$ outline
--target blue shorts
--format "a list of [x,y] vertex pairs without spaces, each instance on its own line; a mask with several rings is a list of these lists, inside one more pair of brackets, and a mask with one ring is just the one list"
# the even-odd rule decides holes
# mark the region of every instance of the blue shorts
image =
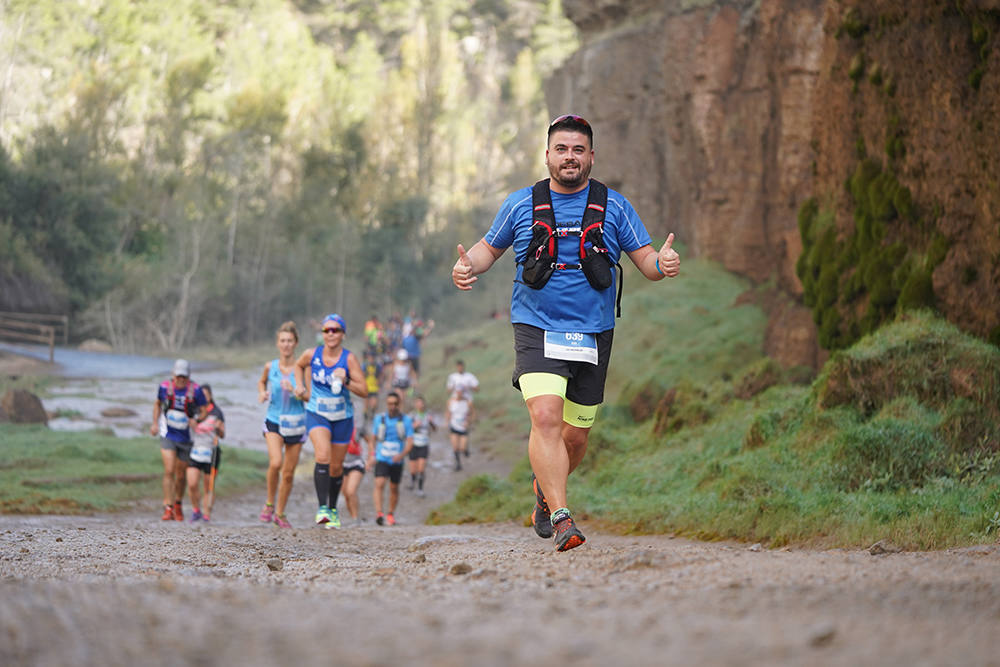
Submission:
[[316,413],[306,410],[306,425],[307,433],[310,432],[315,428],[324,428],[331,432],[331,443],[345,445],[349,444],[352,435],[354,431],[354,420],[352,416],[342,420],[335,421],[331,421]]

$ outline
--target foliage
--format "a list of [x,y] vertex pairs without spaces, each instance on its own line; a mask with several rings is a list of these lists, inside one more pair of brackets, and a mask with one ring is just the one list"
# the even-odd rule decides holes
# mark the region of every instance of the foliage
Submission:
[[[159,498],[162,492],[162,465],[157,441],[149,438],[121,439],[99,431],[74,433],[71,438],[42,426],[0,424],[0,433],[5,444],[0,450],[0,512],[7,514],[61,513],[68,514],[123,510],[138,501]],[[224,472],[219,475],[216,490],[219,497],[237,494],[262,483],[268,460],[265,453],[225,448]]]
[[20,94],[2,95],[0,122],[0,309],[67,311],[74,315],[74,333],[106,338],[118,349],[154,346],[171,351],[195,343],[248,343],[270,336],[276,322],[336,310],[357,321],[373,310],[416,310],[432,315],[441,291],[419,289],[413,275],[445,283],[453,258],[453,240],[474,214],[480,232],[483,211],[494,208],[512,179],[524,181],[539,149],[545,113],[540,78],[559,65],[576,37],[557,0],[424,1],[299,3],[271,0],[229,3],[122,1],[87,3],[12,0],[0,6],[0,34],[8,46],[0,56],[6,85]]
[[832,212],[822,209],[815,198],[809,198],[799,210],[799,227],[804,249],[795,266],[803,287],[805,304],[812,308],[819,331],[819,343],[829,349],[840,349],[848,346],[893,318],[898,312],[934,307],[935,299],[931,274],[944,255],[938,250],[940,239],[925,232],[909,190],[877,161],[867,158],[860,161],[846,185],[854,205],[853,226],[846,238],[839,239]]

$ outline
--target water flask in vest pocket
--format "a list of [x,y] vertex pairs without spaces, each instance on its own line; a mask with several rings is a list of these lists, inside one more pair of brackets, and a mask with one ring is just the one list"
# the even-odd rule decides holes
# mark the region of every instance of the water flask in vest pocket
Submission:
[[604,247],[602,230],[598,222],[586,228],[581,237],[581,268],[591,286],[598,290],[605,290],[613,284],[612,263],[606,247]]
[[523,265],[522,276],[522,281],[533,289],[541,289],[548,281],[554,271],[555,251],[555,238],[549,225],[536,220],[532,227],[533,236]]
[[397,421],[395,425],[396,433],[398,438],[401,442],[405,439],[406,435],[406,431],[405,424],[401,421]]

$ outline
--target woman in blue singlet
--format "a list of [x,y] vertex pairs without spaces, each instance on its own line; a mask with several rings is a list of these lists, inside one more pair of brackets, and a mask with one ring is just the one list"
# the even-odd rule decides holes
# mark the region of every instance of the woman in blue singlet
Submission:
[[296,384],[294,369],[296,360],[294,354],[299,338],[295,322],[287,321],[280,326],[276,334],[276,341],[279,357],[264,365],[258,384],[259,402],[268,404],[263,430],[269,457],[269,466],[266,474],[267,486],[267,496],[266,503],[259,516],[260,521],[267,523],[273,522],[281,528],[291,528],[285,514],[285,509],[292,489],[294,474],[305,438],[306,429],[304,404],[296,396],[296,388],[302,386],[301,382]]
[[301,354],[295,366],[296,396],[302,400],[308,400],[306,407],[306,428],[315,452],[314,480],[319,506],[315,519],[316,523],[339,528],[340,524],[336,506],[343,480],[343,461],[354,430],[353,406],[350,393],[362,398],[367,397],[367,387],[360,363],[355,355],[342,346],[347,326],[338,314],[329,314],[322,321],[323,344]]

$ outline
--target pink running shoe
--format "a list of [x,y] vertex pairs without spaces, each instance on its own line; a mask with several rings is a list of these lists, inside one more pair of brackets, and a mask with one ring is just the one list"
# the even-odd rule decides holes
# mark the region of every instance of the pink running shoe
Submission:
[[284,514],[281,515],[275,514],[273,520],[274,524],[281,528],[292,528],[290,523]]
[[265,523],[269,523],[273,520],[274,516],[274,506],[267,503],[261,511],[259,515],[259,520]]

